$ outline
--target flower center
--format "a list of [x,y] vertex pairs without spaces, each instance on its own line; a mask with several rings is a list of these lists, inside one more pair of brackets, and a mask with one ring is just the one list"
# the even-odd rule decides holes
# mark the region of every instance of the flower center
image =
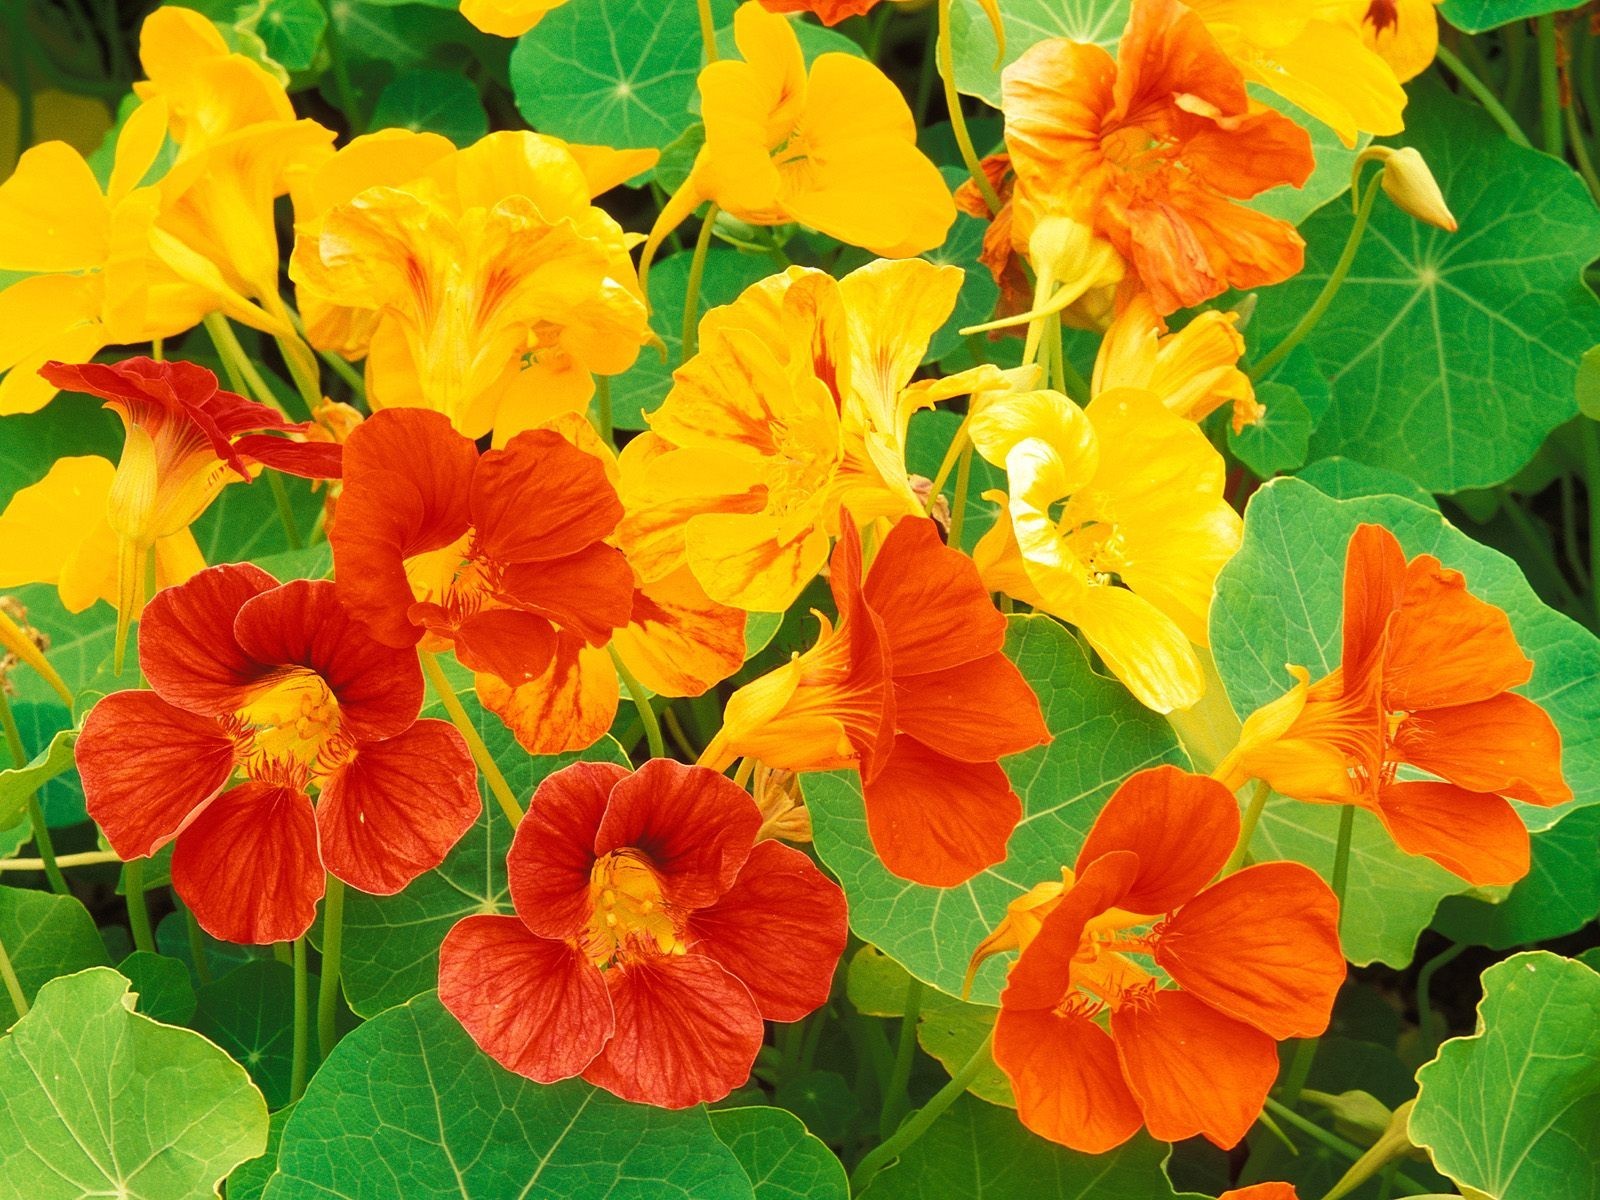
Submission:
[[1081,1015],[1093,1018],[1107,1010],[1148,1005],[1164,984],[1157,976],[1129,956],[1152,956],[1161,930],[1159,923],[1151,927],[1151,917],[1113,909],[1088,923],[1071,967],[1071,985],[1056,1010],[1064,1015]]
[[1174,146],[1171,137],[1138,124],[1124,124],[1104,134],[1101,139],[1101,150],[1106,160],[1121,171],[1142,175],[1156,172],[1168,166]]
[[686,949],[653,868],[639,851],[625,847],[600,857],[592,868],[590,888],[591,918],[583,948],[598,967],[608,967],[625,955],[683,954]]
[[293,668],[277,675],[236,714],[239,725],[237,751],[240,765],[252,779],[282,782],[303,787],[310,779],[326,775],[348,758],[350,748],[340,736],[341,722],[338,702],[320,675],[305,668]]

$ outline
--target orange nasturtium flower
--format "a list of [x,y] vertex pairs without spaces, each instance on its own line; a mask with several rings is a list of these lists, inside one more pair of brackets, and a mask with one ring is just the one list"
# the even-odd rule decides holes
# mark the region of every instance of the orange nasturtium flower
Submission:
[[900,91],[872,62],[834,51],[818,55],[807,74],[799,42],[788,20],[751,1],[740,6],[733,17],[736,42],[744,58],[716,61],[701,69],[699,84],[706,140],[684,185],[671,198],[653,226],[644,253],[646,261],[666,235],[707,199],[750,225],[775,225],[796,222],[884,257],[911,257],[941,244],[956,217],[953,199],[936,166],[917,148],[915,121]]
[[[1063,869],[1061,883],[1040,884],[1012,903],[1006,919],[974,952],[971,974],[987,956],[1015,948],[995,1027],[994,1058],[1011,1081],[1023,1125],[1044,1137],[1083,1152],[1102,1153],[1129,1139],[1144,1125],[1155,1138],[1172,1142],[1200,1134],[1224,1149],[1237,1144],[1259,1116],[1279,1068],[1276,1041],[1321,1035],[1346,971],[1337,933],[1338,901],[1316,873],[1298,863],[1272,862],[1248,867],[1214,883],[1241,832],[1236,800],[1215,780],[1165,765],[1138,773],[1120,787],[1097,817],[1072,869]],[[1150,958],[1164,977],[1136,960]]]
[[[1548,808],[1572,799],[1561,773],[1561,735],[1543,707],[1509,690],[1527,682],[1533,672],[1503,611],[1469,593],[1463,576],[1425,553],[1408,562],[1395,536],[1379,525],[1361,525],[1351,537],[1346,558],[1341,666],[1313,684],[1303,667],[1289,666],[1297,684],[1246,720],[1239,745],[1217,771],[1232,786],[1254,775],[1285,796],[1309,802],[1355,805],[1377,815],[1402,850],[1427,857],[1476,886],[1511,884],[1529,869],[1529,834],[1508,799]],[[1417,768],[1437,779],[1399,779],[1400,766]]]
[[506,857],[514,915],[472,915],[454,925],[440,950],[439,997],[483,1049],[509,1070],[545,1083],[577,1075],[628,1100],[676,1109],[719,1099],[745,1082],[764,1038],[764,1021],[795,1022],[824,1003],[847,936],[845,898],[801,851],[758,837],[762,816],[745,790],[713,771],[656,758],[633,773],[613,764],[580,761],[541,782]]
[[[1132,267],[1161,315],[1199,303],[1229,287],[1248,288],[1279,282],[1301,269],[1305,244],[1290,224],[1236,204],[1278,184],[1302,185],[1314,165],[1308,133],[1287,118],[1250,100],[1241,75],[1196,15],[1177,0],[1136,0],[1115,61],[1101,47],[1057,38],[1037,43],[1001,74],[1006,143],[1015,173],[1013,242],[1039,257],[1041,227],[1048,222],[1090,228]],[[1047,245],[1078,246],[1083,238],[1058,233],[1044,240]],[[1062,274],[1060,264],[1035,261],[1035,269]]]
[[986,493],[1006,510],[974,551],[985,584],[1077,626],[1113,672],[1141,702],[1161,713],[1191,707],[1204,692],[1205,678],[1195,647],[1208,645],[1207,618],[1216,576],[1241,543],[1241,520],[1223,498],[1225,466],[1197,424],[1169,410],[1155,393],[1130,387],[1102,391],[1083,409],[1058,392],[1041,391],[998,396],[984,403],[968,426],[978,454],[1008,472],[1008,493]]
[[374,408],[421,407],[445,413],[468,438],[495,431],[498,443],[565,412],[582,412],[593,392],[593,374],[617,374],[630,367],[649,335],[643,299],[620,225],[591,202],[593,196],[651,164],[654,155],[580,147],[528,132],[497,132],[458,152],[434,136],[388,132],[356,141],[296,182],[297,240],[289,271],[313,320],[307,326],[313,343],[351,357],[366,356],[368,396]]
[[1005,858],[1007,840],[1022,816],[1021,803],[997,760],[1050,741],[1036,696],[1017,668],[1002,652],[1006,626],[968,558],[943,544],[931,519],[903,518],[887,536],[863,579],[860,539],[852,520],[844,521],[829,580],[840,620],[836,627],[825,620],[816,646],[734,693],[727,704],[723,727],[701,758],[705,766],[724,767],[741,755],[791,770],[857,769],[861,777],[868,832],[887,869],[925,886],[955,886]]
[[462,16],[478,30],[500,37],[519,37],[533,27],[551,11],[565,4],[568,0],[461,0],[460,9]]
[[618,536],[638,571],[647,581],[686,566],[714,600],[751,611],[784,611],[824,564],[845,503],[859,520],[923,514],[905,465],[905,441],[911,414],[949,396],[1003,386],[1002,373],[987,366],[935,381],[911,382],[931,339],[954,307],[961,272],[910,259],[872,262],[838,281],[815,269],[793,267],[747,288],[732,304],[711,309],[701,322],[698,353],[674,373],[674,385],[660,408],[647,416],[651,431],[631,441],[622,456],[626,516]]

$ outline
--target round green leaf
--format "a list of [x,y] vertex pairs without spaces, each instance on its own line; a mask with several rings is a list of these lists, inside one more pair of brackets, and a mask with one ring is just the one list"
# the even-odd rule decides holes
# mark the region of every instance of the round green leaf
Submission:
[[[1506,140],[1482,111],[1425,84],[1414,89],[1405,141],[1423,153],[1461,226],[1454,235],[1419,223],[1381,196],[1348,278],[1306,343],[1333,386],[1333,403],[1311,439],[1312,456],[1338,454],[1403,473],[1433,492],[1448,492],[1503,482],[1531,459],[1548,433],[1576,413],[1575,384],[1579,359],[1600,337],[1600,305],[1581,279],[1600,239],[1600,214],[1580,179],[1564,164]],[[1327,205],[1301,227],[1308,244],[1306,270],[1284,284],[1262,291],[1251,331],[1252,343],[1263,348],[1282,338],[1315,300],[1344,245],[1353,219],[1344,205]]]
[[241,1165],[228,1177],[226,1189],[227,1200],[261,1200],[265,1187],[276,1167],[284,1128],[298,1102],[293,1102],[271,1113],[266,1153]]
[[[1600,731],[1592,717],[1600,708],[1600,641],[1572,620],[1542,605],[1513,561],[1465,536],[1434,510],[1392,495],[1337,501],[1298,479],[1277,479],[1257,490],[1246,511],[1242,548],[1220,575],[1211,620],[1212,649],[1230,701],[1242,718],[1287,690],[1291,680],[1283,664],[1304,665],[1315,680],[1339,664],[1344,552],[1351,534],[1363,521],[1384,525],[1396,535],[1408,556],[1429,552],[1463,573],[1473,594],[1506,610],[1522,649],[1536,663],[1533,678],[1521,692],[1547,709],[1563,735],[1563,771],[1579,797],[1569,805],[1548,809],[1515,805],[1531,831],[1546,830],[1576,808],[1600,801]],[[1443,897],[1466,890],[1465,883],[1427,860],[1401,853],[1374,816],[1357,810],[1343,927],[1346,954],[1353,962],[1405,965],[1417,939]],[[1269,803],[1256,834],[1255,855],[1300,860],[1327,877],[1331,872],[1339,813],[1337,807],[1275,799]]]
[[[912,415],[907,438],[906,460],[908,471],[930,480],[934,478],[963,420],[959,413],[937,409]],[[1007,489],[1004,470],[975,455],[971,459],[971,473],[966,494],[964,525],[961,531],[961,548],[969,553],[994,521],[1001,507],[983,496],[986,491]],[[946,501],[954,506],[959,473],[952,469],[942,489]]]
[[439,70],[412,70],[403,73],[385,88],[379,96],[371,124],[379,128],[399,127],[421,132],[429,131],[443,135],[459,146],[468,146],[488,133],[488,119],[477,89],[469,79],[457,73]]
[[85,1196],[119,1197],[123,1200],[185,1200],[218,1194],[217,1185],[235,1166],[264,1152],[268,1125],[266,1105],[242,1068],[199,1034],[162,1024],[136,1013],[128,981],[110,968],[93,968],[46,984],[32,1009],[0,1043],[0,1156],[8,1193],[38,1200],[78,1200]]
[[1441,16],[1452,25],[1466,33],[1478,33],[1513,22],[1553,12],[1565,11],[1581,6],[1584,0],[1444,0],[1439,10]]
[[1584,964],[1542,951],[1516,955],[1488,969],[1483,975],[1484,995],[1474,1036],[1450,1040],[1418,1074],[1419,1093],[1408,1123],[1411,1139],[1428,1150],[1438,1168],[1459,1185],[1491,1200],[1591,1200],[1600,1195],[1600,1155],[1595,1154],[1596,1131],[1600,1129],[1600,975]]
[[543,1086],[504,1070],[480,1050],[431,993],[390,1009],[347,1036],[318,1071],[285,1127],[277,1167],[264,1192],[267,1200],[394,1200],[445,1200],[533,1200],[753,1200],[754,1193],[736,1155],[716,1137],[703,1107],[675,1112],[623,1102],[578,1080]]
[[810,1133],[800,1119],[784,1109],[755,1106],[715,1110],[709,1114],[714,1134],[734,1153],[751,1183],[756,1200],[849,1200],[849,1188],[843,1165],[821,1140]]
[[[924,982],[958,996],[971,952],[1003,917],[1008,903],[1038,882],[1059,878],[1061,866],[1071,864],[1096,815],[1117,785],[1135,771],[1162,763],[1188,764],[1167,722],[1137,703],[1116,681],[1095,674],[1074,636],[1050,617],[1012,616],[1005,649],[1037,693],[1053,742],[1006,760],[1003,764],[1024,805],[1024,818],[1010,838],[1007,860],[955,888],[928,888],[890,874],[872,850],[856,772],[804,775],[803,785],[814,828],[815,848],[847,892],[852,928]],[[995,958],[980,971],[972,993],[978,1001],[996,1002],[1005,967]]]
[[295,1012],[293,968],[274,959],[247,963],[198,990],[193,1028],[218,1044],[246,1068],[272,1108],[278,1108],[289,1102],[292,1070],[292,1035]]
[[1230,448],[1258,477],[1267,478],[1281,471],[1293,470],[1304,463],[1314,422],[1311,412],[1294,389],[1277,382],[1267,382],[1256,387],[1256,397],[1267,409],[1260,420],[1236,434],[1229,425],[1227,436]]
[[1000,102],[1000,71],[1036,44],[1047,39],[1063,37],[1082,42],[1092,42],[1112,50],[1128,21],[1129,0],[1005,0],[999,6],[1006,37],[1005,57],[997,63],[998,44],[990,22],[977,0],[954,0],[951,12],[951,38],[956,84],[960,92],[981,98],[998,109]]
[[[52,978],[88,968],[110,964],[105,946],[88,910],[74,897],[20,888],[0,887],[0,941],[10,958],[24,995],[31,1000]],[[0,988],[0,1030],[11,1024],[18,1017],[6,990]]]
[[135,951],[124,958],[116,969],[129,980],[137,999],[137,1011],[165,1024],[184,1025],[193,1017],[196,1005],[196,996],[186,964],[176,958],[145,951]]
[[1331,456],[1317,460],[1298,472],[1295,476],[1335,499],[1350,499],[1368,496],[1397,495],[1431,508],[1437,508],[1437,503],[1431,495],[1406,476],[1340,456]]

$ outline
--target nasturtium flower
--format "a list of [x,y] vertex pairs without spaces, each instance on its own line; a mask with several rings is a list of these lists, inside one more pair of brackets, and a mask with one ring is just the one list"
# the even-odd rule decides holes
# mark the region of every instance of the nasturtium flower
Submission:
[[568,0],[461,0],[460,9],[462,16],[478,30],[500,37],[519,37],[537,24],[548,13],[565,4]]
[[829,579],[840,619],[837,627],[825,620],[816,646],[734,693],[727,705],[723,726],[701,761],[719,767],[742,755],[791,771],[855,768],[861,777],[868,832],[883,864],[897,875],[928,886],[952,887],[1004,859],[1007,840],[1022,816],[1021,803],[997,760],[1050,741],[1036,695],[1003,650],[1006,625],[968,558],[943,544],[932,520],[907,517],[889,531],[863,579],[861,542],[853,521],[844,522]]
[[508,1069],[545,1083],[577,1075],[628,1100],[676,1108],[717,1100],[745,1082],[763,1039],[763,1021],[797,1021],[824,1003],[847,936],[845,897],[802,853],[772,840],[756,841],[762,817],[751,797],[725,776],[658,758],[632,773],[612,764],[580,762],[541,782],[513,839],[507,862],[514,915],[467,916],[448,933],[440,952],[439,997],[483,1049]]
[[1280,1182],[1266,1182],[1239,1189],[1231,1189],[1222,1193],[1218,1200],[1298,1200],[1298,1193],[1291,1184]]
[[807,12],[817,16],[825,26],[833,26],[850,17],[864,15],[872,10],[882,0],[760,0],[761,5],[769,12],[784,14]]
[[1241,520],[1223,498],[1226,467],[1196,423],[1176,414],[1149,390],[1118,388],[1100,393],[1083,409],[1058,392],[1041,391],[991,397],[974,415],[968,429],[979,455],[1008,472],[1008,493],[986,493],[1006,509],[973,552],[986,585],[1075,625],[1139,702],[1163,713],[1192,706],[1204,692],[1205,676],[1194,647],[1208,644],[1207,619],[1216,576],[1241,543]]
[[[631,366],[649,334],[644,303],[621,226],[591,202],[593,196],[651,164],[652,156],[575,146],[525,131],[492,134],[466,149],[436,156],[433,138],[358,139],[297,188],[297,239],[289,270],[302,296],[320,313],[308,331],[316,344],[352,356],[365,353],[368,395],[374,408],[420,407],[442,412],[469,438],[494,431],[498,441],[566,412],[582,412],[593,392],[593,373],[616,375]],[[350,310],[337,320],[330,309]]]
[[75,750],[88,812],[123,859],[149,856],[173,840],[172,882],[205,930],[224,941],[266,943],[298,938],[311,924],[328,872],[361,891],[390,895],[439,863],[480,812],[472,761],[461,735],[444,721],[419,720],[424,684],[415,655],[377,643],[341,608],[331,582],[297,580],[283,584],[251,564],[215,566],[154,597],[145,611],[139,644],[140,664],[152,690],[113,692],[90,710]]
[[1337,933],[1338,900],[1315,873],[1298,863],[1272,862],[1248,867],[1213,883],[1241,832],[1237,803],[1221,783],[1164,765],[1132,776],[1106,803],[1062,884],[1043,884],[1025,895],[974,955],[974,963],[1003,950],[1020,949],[1002,990],[993,1057],[1012,1083],[1022,1124],[1041,1136],[1083,1152],[1100,1153],[1127,1141],[1143,1126],[1159,1140],[1175,1141],[1201,1134],[1223,1149],[1234,1146],[1256,1121],[1280,1067],[1276,1041],[1321,1035],[1346,969]]
[[1345,0],[1360,13],[1360,28],[1365,45],[1383,58],[1401,84],[1407,82],[1421,73],[1434,61],[1438,46],[1438,24],[1437,7],[1443,0]]
[[900,91],[872,62],[836,51],[818,55],[807,72],[798,39],[788,20],[751,1],[740,6],[734,16],[735,39],[743,58],[711,62],[700,72],[699,85],[706,139],[689,177],[661,211],[644,250],[646,258],[667,234],[707,199],[741,220],[758,225],[801,223],[838,240],[886,257],[910,257],[942,244],[956,214],[951,194],[936,166],[917,148],[915,121]]
[[[1308,802],[1355,805],[1376,815],[1402,850],[1431,859],[1476,886],[1510,884],[1529,870],[1529,834],[1509,800],[1548,808],[1572,799],[1561,773],[1561,735],[1544,708],[1511,690],[1528,682],[1533,670],[1502,610],[1468,592],[1464,577],[1427,553],[1408,560],[1393,534],[1379,525],[1360,525],[1348,544],[1345,569],[1341,664],[1313,685],[1304,667],[1290,666],[1296,685],[1246,720],[1238,747],[1217,771],[1234,785],[1257,776],[1283,795]],[[1401,766],[1416,768],[1434,779],[1399,778]]]
[[268,122],[283,123],[295,121],[294,110],[283,85],[258,63],[230,49],[217,27],[200,12],[174,5],[162,5],[147,16],[140,28],[139,57],[147,78],[133,84],[134,93],[145,102],[158,101],[164,106],[173,140],[179,144],[179,155],[190,155],[247,126]]
[[[18,490],[0,515],[0,590],[41,582],[55,585],[64,609],[74,613],[85,611],[98,599],[117,606],[119,542],[109,520],[108,505],[117,469],[110,461],[95,455],[59,457],[41,480]],[[157,589],[184,582],[206,566],[192,533],[185,527],[153,543]]]
[[1057,38],[1035,44],[1001,74],[1006,145],[1015,174],[1013,239],[1019,248],[1031,248],[1036,231],[1047,221],[1085,226],[1110,243],[1150,293],[1160,315],[1197,304],[1229,287],[1248,288],[1279,282],[1301,269],[1305,244],[1290,224],[1235,203],[1280,184],[1302,185],[1314,165],[1308,133],[1291,121],[1249,99],[1240,73],[1195,14],[1177,0],[1136,0],[1115,61],[1099,46]]

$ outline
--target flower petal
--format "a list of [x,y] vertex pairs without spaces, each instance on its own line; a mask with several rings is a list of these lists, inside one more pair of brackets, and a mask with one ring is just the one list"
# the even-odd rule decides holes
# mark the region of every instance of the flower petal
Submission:
[[1394,614],[1400,610],[1406,591],[1406,560],[1397,539],[1385,527],[1364,523],[1356,529],[1347,546],[1343,593],[1342,663],[1345,674],[1353,680],[1370,669],[1384,648],[1384,639]]
[[1083,1153],[1100,1154],[1126,1142],[1141,1127],[1142,1117],[1120,1069],[1115,1047],[1107,1033],[1084,1015],[1061,1016],[1047,1010],[1019,1011],[1002,1007],[995,1026],[994,1058],[1011,1082],[1021,1123],[1036,1134]]
[[1449,783],[1418,781],[1394,783],[1380,790],[1377,814],[1399,847],[1407,853],[1427,857],[1473,885],[1481,887],[1512,884],[1524,877],[1530,868],[1530,839],[1528,830],[1508,800],[1494,794],[1475,792]]
[[1138,875],[1138,855],[1124,851],[1113,851],[1092,861],[1067,889],[1012,966],[1001,999],[1002,1010],[1054,1009],[1072,988],[1072,963],[1080,948],[1087,922],[1119,905]]
[[474,676],[479,700],[504,721],[522,747],[532,754],[554,754],[587,748],[605,734],[615,717],[619,699],[619,678],[607,651],[587,646],[579,637],[563,633],[547,670],[540,677],[514,688],[493,674],[481,673]]
[[628,624],[613,634],[613,643],[626,664],[646,687],[664,696],[695,696],[736,673],[745,660],[747,614],[710,600],[686,566],[663,578],[643,585],[636,591]]
[[557,939],[577,937],[587,926],[590,913],[590,879],[596,859],[595,839],[614,788],[630,774],[624,767],[602,762],[577,762],[548,776],[536,789],[506,857],[512,905],[528,929],[538,935]]
[[862,588],[867,602],[883,619],[897,673],[941,671],[997,653],[1004,643],[1006,620],[993,603],[970,558],[943,544],[934,521],[922,518],[904,518],[884,538]]
[[185,583],[158,593],[146,607],[140,628],[139,663],[154,692],[173,705],[210,716],[223,716],[237,711],[248,698],[248,689],[265,677],[270,668],[241,648],[234,635],[234,619],[249,600],[279,586],[273,576],[250,564],[228,564],[204,570]]
[[541,562],[574,554],[612,534],[623,512],[601,460],[578,449],[553,430],[532,430],[516,435],[503,450],[492,450],[481,457],[471,488],[471,509],[478,553],[501,563]]
[[1420,555],[1405,567],[1403,601],[1393,618],[1383,672],[1385,706],[1392,710],[1412,710],[1461,705],[1490,698],[1530,680],[1534,664],[1522,653],[1505,611],[1468,593],[1462,573],[1444,567],[1433,555]]
[[601,543],[595,543],[573,554],[537,563],[515,563],[505,571],[500,589],[509,600],[574,632],[593,645],[604,645],[615,629],[628,623],[634,606],[634,573],[619,550]]
[[1393,741],[1401,759],[1467,789],[1497,793],[1546,808],[1573,798],[1561,772],[1561,734],[1545,710],[1529,699],[1513,693],[1503,693],[1489,699],[1452,707],[1412,712],[1400,725]]
[[[1036,694],[1015,665],[1002,653],[997,652],[944,670],[914,674],[902,674],[903,658],[895,658],[895,718],[898,731],[937,746],[946,756],[970,763],[991,762],[1051,741]],[[893,617],[884,620],[885,630],[893,640]]]
[[[450,632],[458,660],[472,672],[495,675],[513,688],[538,678],[549,669],[557,651],[559,639],[549,620],[540,614],[505,608],[494,608],[480,611],[468,617]],[[419,605],[412,610],[419,615],[438,606]],[[423,622],[435,628],[425,617]]]

